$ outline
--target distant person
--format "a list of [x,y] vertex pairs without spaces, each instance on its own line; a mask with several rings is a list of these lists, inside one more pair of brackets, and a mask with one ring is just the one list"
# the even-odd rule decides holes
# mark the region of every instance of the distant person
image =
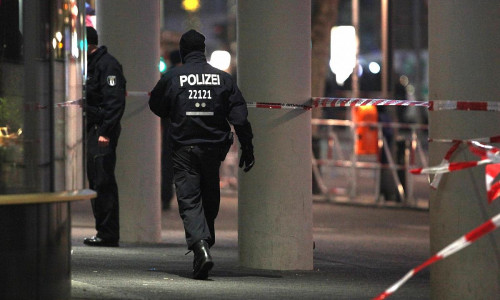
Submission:
[[220,202],[219,169],[232,143],[231,123],[234,127],[242,150],[239,166],[247,173],[255,163],[252,140],[253,136],[251,126],[247,118],[248,113],[246,103],[239,89],[230,74],[215,68],[208,64],[205,55],[205,37],[194,29],[182,34],[180,41],[180,52],[183,64],[164,74],[151,93],[149,104],[151,111],[162,118],[168,118],[171,122],[169,136],[172,143],[174,178],[180,215],[183,221],[188,249],[194,251],[193,270],[193,279],[206,279],[214,264],[209,249],[215,242],[215,230],[214,225],[219,209]]
[[87,72],[86,91],[87,137],[86,141],[87,157],[87,175],[91,189],[97,191],[97,197],[91,200],[92,208],[95,219],[96,236],[84,239],[84,244],[91,246],[102,246],[115,247],[119,246],[119,206],[118,189],[114,173],[116,162],[116,149],[121,130],[120,121],[123,115],[125,106],[126,80],[123,73],[121,64],[108,52],[106,46],[98,47],[98,33],[93,27],[86,27],[87,37]]
[[[162,210],[169,210],[170,208],[174,193],[173,184],[173,174],[172,151],[172,146],[169,140],[170,120],[166,118],[161,118],[161,125],[162,138],[161,147],[161,192]],[[170,52],[169,57],[169,65],[168,70],[171,70],[178,66],[182,64],[182,62],[179,50],[175,50]]]

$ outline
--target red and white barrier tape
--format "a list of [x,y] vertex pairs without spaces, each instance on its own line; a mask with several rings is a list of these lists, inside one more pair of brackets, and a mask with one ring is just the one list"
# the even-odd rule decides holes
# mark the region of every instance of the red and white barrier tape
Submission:
[[[500,111],[500,102],[462,101],[441,100],[427,101],[401,100],[379,99],[357,98],[339,98],[317,97],[312,97],[310,103],[312,104],[275,103],[271,102],[247,102],[247,106],[251,108],[286,109],[299,109],[310,110],[314,108],[337,107],[372,106],[413,106],[428,107],[429,111],[448,110],[484,111]],[[152,93],[144,91],[127,91],[125,96],[142,97],[149,97]],[[56,106],[61,107],[72,105],[78,105],[73,103],[75,101],[68,101]]]
[[450,110],[475,111],[500,111],[500,102],[475,101],[452,101],[442,100],[440,101],[430,101],[429,111]]
[[[450,149],[449,149],[444,158],[440,164],[440,166],[445,166],[445,165],[449,164],[451,157],[461,143],[460,141],[456,141]],[[430,185],[432,188],[437,189],[438,186],[443,176],[443,173],[439,173],[441,174],[436,174],[436,175]]]
[[298,104],[278,103],[255,102],[254,102],[247,102],[247,107],[252,108],[258,108],[279,109],[299,109],[310,110],[312,106]]
[[380,300],[385,299],[391,295],[413,276],[428,266],[453,254],[468,246],[478,239],[490,232],[500,227],[500,214],[497,215],[485,222],[443,249],[422,264],[411,270],[402,278],[383,292],[373,299],[376,300]]
[[[453,145],[448,151],[439,166],[444,166],[449,164],[450,159],[458,147],[462,143],[466,143],[474,141],[472,140],[440,139],[436,139],[430,138],[428,142],[446,142],[453,143]],[[488,199],[490,201],[499,196],[492,197],[497,193],[493,193],[494,187],[498,186],[500,189],[500,184],[491,185],[493,180],[497,176],[493,176],[494,172],[490,171],[492,178],[490,178],[488,173],[488,169],[492,169],[496,170],[496,168],[487,166],[487,176],[486,180],[487,184],[487,190],[489,194]],[[500,136],[495,136],[489,137],[477,138],[473,140],[479,142],[492,143],[496,143],[500,142]],[[430,185],[432,189],[437,189],[438,186],[442,178],[444,173],[437,173],[434,177]]]
[[[494,182],[498,175],[500,175],[500,149],[492,146],[483,144],[477,141],[465,140],[453,140],[453,145],[447,152],[444,158],[439,165],[433,167],[413,169],[409,171],[413,174],[436,174],[436,175],[431,183],[432,188],[437,189],[443,175],[443,174],[465,169],[468,168],[486,164],[485,171],[485,178],[487,197],[488,202],[490,203],[500,196],[500,182]],[[480,161],[456,162],[450,162],[451,157],[455,152],[461,143],[466,143],[469,147],[470,152],[480,157]],[[484,138],[481,140],[496,140],[497,136],[490,138]]]
[[500,143],[500,136],[495,136],[491,137],[484,137],[472,139],[465,140],[451,139],[430,138],[427,140],[430,142],[445,142],[449,143],[462,142],[468,142],[477,141],[483,143]]
[[436,166],[424,168],[419,168],[410,170],[411,173],[416,175],[423,174],[442,174],[465,169],[485,164],[492,163],[492,159],[484,159],[479,161],[457,162],[448,162],[444,159],[441,164]]
[[[57,107],[65,107],[77,105],[78,106],[82,106],[83,100],[81,99],[77,99],[79,100],[74,100],[58,103],[54,106]],[[127,93],[126,91],[126,96],[134,96],[138,97],[145,96],[149,97],[150,96],[150,92],[134,91],[128,91]]]
[[312,108],[321,107],[341,107],[364,106],[420,106],[429,107],[429,102],[422,101],[402,100],[375,99],[353,98],[336,98],[316,97],[312,97]]
[[315,108],[338,107],[374,106],[412,106],[427,107],[431,111],[451,110],[474,111],[500,111],[500,102],[474,101],[461,101],[441,100],[425,101],[403,100],[378,99],[358,98],[340,98],[314,97],[311,100],[311,105],[292,104],[284,103],[251,102],[247,103],[248,107],[259,108],[284,109],[302,109],[309,110]]
[[74,105],[81,106],[82,106],[83,102],[82,98],[77,100],[67,101],[66,102],[58,103],[57,102],[56,107],[65,107]]

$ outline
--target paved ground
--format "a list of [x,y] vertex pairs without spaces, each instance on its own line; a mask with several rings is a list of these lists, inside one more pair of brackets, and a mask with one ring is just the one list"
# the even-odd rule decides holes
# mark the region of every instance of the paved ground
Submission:
[[[427,211],[395,208],[380,208],[344,205],[321,202],[314,202],[314,238],[316,246],[314,253],[314,269],[310,271],[277,271],[246,269],[238,266],[237,231],[237,198],[225,195],[222,200],[221,210],[216,225],[219,240],[212,250],[215,266],[208,281],[191,280],[192,254],[184,255],[186,251],[181,222],[176,207],[163,213],[162,242],[156,245],[147,246],[122,243],[120,248],[92,248],[82,244],[83,237],[95,234],[89,202],[79,202],[72,205],[72,299],[277,299],[372,299],[429,257],[429,220]],[[411,279],[388,299],[430,299],[429,270],[424,270]]]

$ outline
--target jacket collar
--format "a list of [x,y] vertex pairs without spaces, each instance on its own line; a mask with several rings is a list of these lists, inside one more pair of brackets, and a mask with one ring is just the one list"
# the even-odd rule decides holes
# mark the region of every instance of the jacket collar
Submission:
[[88,65],[90,65],[94,62],[99,60],[100,56],[101,57],[108,52],[106,46],[101,46],[94,52],[88,56]]
[[189,53],[183,57],[183,63],[192,63],[207,62],[206,57],[204,53],[200,51],[194,51]]

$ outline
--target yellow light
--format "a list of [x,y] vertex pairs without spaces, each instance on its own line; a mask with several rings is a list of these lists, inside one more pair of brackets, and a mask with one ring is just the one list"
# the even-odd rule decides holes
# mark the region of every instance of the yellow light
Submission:
[[198,10],[200,8],[200,4],[199,0],[183,0],[182,5],[185,10],[190,12],[194,12]]

